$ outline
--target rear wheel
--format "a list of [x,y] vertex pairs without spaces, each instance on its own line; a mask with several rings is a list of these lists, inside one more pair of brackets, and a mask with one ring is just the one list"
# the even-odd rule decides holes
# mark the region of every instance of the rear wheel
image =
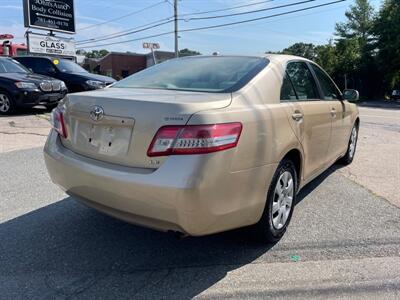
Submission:
[[342,157],[339,161],[340,164],[348,165],[351,164],[354,158],[355,153],[357,144],[358,134],[358,128],[357,124],[355,124],[352,129],[349,142],[347,151],[344,157]]
[[259,222],[253,226],[253,232],[256,239],[265,242],[276,242],[283,236],[290,221],[296,201],[297,181],[297,175],[295,166],[291,160],[284,159],[279,165],[274,175],[268,191],[266,202],[263,214]]
[[11,96],[7,93],[3,91],[0,91],[0,115],[8,115],[13,113],[16,111],[16,107],[14,102]]

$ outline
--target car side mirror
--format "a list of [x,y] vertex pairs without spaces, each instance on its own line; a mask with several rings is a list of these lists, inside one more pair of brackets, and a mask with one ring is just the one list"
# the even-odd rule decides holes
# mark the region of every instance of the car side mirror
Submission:
[[359,99],[359,92],[357,90],[353,89],[345,89],[343,92],[343,96],[344,100],[348,100],[350,102],[357,102]]
[[28,68],[28,69],[31,73],[35,73],[34,72],[32,68]]

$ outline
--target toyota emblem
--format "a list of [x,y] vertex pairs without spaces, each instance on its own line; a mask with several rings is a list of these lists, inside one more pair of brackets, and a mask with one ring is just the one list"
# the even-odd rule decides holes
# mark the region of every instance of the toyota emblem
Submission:
[[98,105],[94,106],[93,106],[90,112],[90,118],[94,121],[99,121],[103,119],[104,115],[104,109],[100,106],[96,106]]

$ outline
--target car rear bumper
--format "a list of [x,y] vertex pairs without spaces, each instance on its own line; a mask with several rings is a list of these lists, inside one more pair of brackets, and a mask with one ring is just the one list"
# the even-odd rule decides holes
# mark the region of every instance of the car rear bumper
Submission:
[[41,91],[37,90],[31,91],[33,90],[22,90],[14,93],[14,98],[18,106],[28,106],[26,107],[42,104],[49,104],[56,103],[62,99],[64,98],[67,93],[67,90],[63,91],[50,93],[45,93]]
[[46,143],[44,151],[46,165],[52,180],[70,195],[88,205],[105,213],[128,222],[164,231],[176,231],[195,236],[204,235],[253,224],[260,219],[264,207],[267,188],[277,166],[273,164],[236,172],[230,172],[230,163],[234,154],[234,149],[208,155],[171,156],[157,169],[148,169],[125,167],[98,161],[76,154],[63,146],[57,134],[52,130]]

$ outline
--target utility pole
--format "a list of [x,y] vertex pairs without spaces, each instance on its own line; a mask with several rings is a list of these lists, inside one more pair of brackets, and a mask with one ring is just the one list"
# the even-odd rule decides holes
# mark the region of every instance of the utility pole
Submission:
[[178,44],[178,0],[174,0],[174,27],[175,45],[175,55],[176,59],[179,55]]

